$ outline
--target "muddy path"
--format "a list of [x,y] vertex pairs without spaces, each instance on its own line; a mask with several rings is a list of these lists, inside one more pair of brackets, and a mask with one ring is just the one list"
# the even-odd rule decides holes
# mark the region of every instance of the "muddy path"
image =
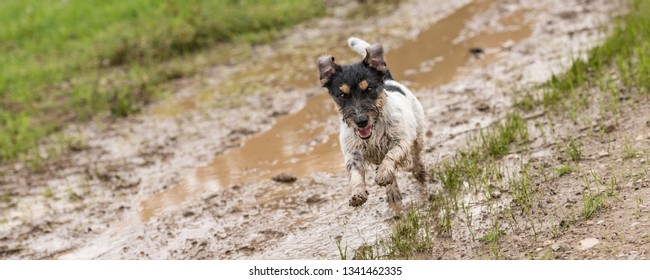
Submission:
[[[352,35],[383,43],[387,50],[387,61],[396,79],[411,87],[425,107],[427,132],[424,159],[428,169],[466,143],[463,136],[500,118],[511,105],[510,90],[543,81],[569,66],[570,59],[599,43],[619,6],[604,0],[532,1],[436,1],[410,0],[391,8],[396,12],[364,19],[346,17],[358,4],[332,5],[330,16],[309,22],[288,31],[279,41],[249,50],[248,58],[204,70],[203,74],[175,82],[175,96],[145,109],[142,115],[109,123],[99,122],[70,127],[66,132],[84,139],[85,149],[49,161],[38,173],[19,163],[0,167],[0,189],[5,198],[0,209],[0,256],[6,258],[123,259],[234,259],[251,258],[274,259],[338,259],[337,241],[352,249],[385,235],[396,213],[387,207],[382,189],[371,185],[369,201],[357,210],[347,206],[348,190],[337,139],[337,117],[329,98],[317,85],[314,61],[319,54],[332,53],[340,62],[352,62],[358,57],[345,46],[345,39]],[[401,172],[398,178],[405,204],[419,200],[411,176]],[[470,246],[446,254],[444,258],[482,258],[482,249]],[[296,176],[296,182],[284,183],[270,180],[281,172]],[[470,48],[481,48],[481,53],[471,54]],[[428,187],[439,188],[434,181]]]

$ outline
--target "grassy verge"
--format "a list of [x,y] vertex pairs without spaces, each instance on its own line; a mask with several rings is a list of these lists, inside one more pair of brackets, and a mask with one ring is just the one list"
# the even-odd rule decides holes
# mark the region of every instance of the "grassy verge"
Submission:
[[271,0],[245,1],[218,0],[212,1],[187,1],[173,0],[163,1],[143,0],[114,2],[97,0],[43,1],[27,1],[11,0],[0,2],[0,161],[12,159],[34,147],[39,139],[70,122],[86,120],[99,113],[109,111],[114,116],[120,117],[138,112],[141,105],[151,101],[160,91],[159,86],[168,81],[191,73],[201,65],[227,60],[231,50],[223,50],[224,55],[205,56],[199,64],[194,54],[224,42],[257,43],[272,39],[279,29],[322,14],[324,10],[322,0],[300,0],[278,1]]
[[571,68],[561,76],[554,75],[550,80],[540,86],[541,94],[524,96],[518,103],[523,110],[531,110],[542,106],[547,109],[566,111],[572,119],[576,120],[578,113],[589,105],[591,93],[590,89],[596,88],[610,95],[602,109],[615,112],[621,97],[621,90],[625,89],[647,95],[650,90],[650,17],[646,16],[650,13],[650,1],[644,0],[633,0],[629,13],[618,20],[611,34],[602,45],[594,48],[588,52],[585,60],[579,59],[574,60]]
[[[434,236],[449,236],[452,232],[467,231],[473,240],[483,241],[488,247],[492,258],[500,258],[499,240],[506,234],[528,229],[535,240],[545,222],[550,235],[557,237],[573,222],[590,219],[607,208],[608,199],[616,199],[619,183],[613,175],[609,183],[592,172],[584,177],[585,183],[581,206],[578,214],[569,213],[567,218],[556,224],[544,220],[547,213],[536,208],[542,204],[545,190],[532,181],[546,180],[545,169],[538,170],[523,162],[515,172],[502,168],[499,158],[510,153],[512,145],[526,143],[528,139],[528,122],[520,117],[518,112],[545,109],[547,118],[558,115],[578,121],[584,111],[595,106],[600,109],[601,115],[598,119],[616,118],[619,103],[633,94],[641,98],[647,98],[650,87],[650,19],[650,0],[637,0],[632,2],[631,12],[620,19],[609,38],[600,46],[589,51],[586,60],[574,60],[573,65],[565,74],[553,76],[549,81],[532,90],[533,94],[518,97],[517,106],[511,110],[503,122],[480,132],[478,137],[471,139],[468,148],[457,151],[455,157],[432,170],[432,177],[442,185],[443,191],[430,202],[419,202],[425,207],[417,207],[401,217],[388,237],[381,239],[374,245],[364,245],[354,253],[362,259],[400,259],[427,256],[436,245]],[[471,224],[472,214],[469,203],[458,196],[470,193],[483,193],[486,199],[497,199],[506,192],[510,203],[493,208],[497,203],[487,203],[490,225],[479,227],[481,234],[477,236],[477,228]],[[582,145],[578,140],[569,138],[557,151],[557,159],[564,155],[564,164],[554,169],[558,177],[575,172],[569,164],[577,165],[583,160]],[[632,158],[638,153],[628,142],[622,148],[623,158]],[[464,221],[467,230],[458,225],[452,225],[453,221]],[[552,250],[544,258],[554,258]],[[603,124],[601,131],[608,131]]]

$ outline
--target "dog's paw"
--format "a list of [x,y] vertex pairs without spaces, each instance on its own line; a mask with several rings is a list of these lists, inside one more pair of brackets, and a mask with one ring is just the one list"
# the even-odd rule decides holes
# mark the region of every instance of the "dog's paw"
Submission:
[[387,202],[390,204],[394,204],[401,203],[402,199],[401,194],[398,189],[392,188],[390,188],[387,192]]
[[380,186],[385,186],[391,184],[395,179],[393,171],[391,169],[383,168],[383,166],[380,166],[376,174],[375,178],[375,182]]
[[364,190],[363,191],[359,191],[353,194],[349,201],[349,205],[353,207],[357,207],[362,205],[367,201],[368,195],[368,191]]

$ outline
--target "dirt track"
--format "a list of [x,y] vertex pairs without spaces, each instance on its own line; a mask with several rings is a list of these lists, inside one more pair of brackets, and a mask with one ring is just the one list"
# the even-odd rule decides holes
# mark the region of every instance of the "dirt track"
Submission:
[[[106,124],[94,123],[69,128],[68,133],[86,138],[87,148],[48,163],[43,172],[33,173],[19,163],[0,167],[0,190],[11,198],[0,205],[0,258],[128,259],[244,259],[338,259],[337,240],[353,249],[384,235],[391,225],[395,214],[384,202],[384,191],[376,186],[369,187],[370,197],[365,206],[355,209],[347,205],[348,190],[337,141],[337,118],[327,96],[317,86],[316,56],[331,52],[340,62],[351,62],[358,57],[344,45],[347,37],[353,35],[385,44],[388,64],[397,79],[410,86],[426,108],[427,131],[425,163],[429,168],[453,154],[456,148],[465,144],[465,135],[498,120],[511,105],[511,90],[544,81],[569,66],[570,60],[601,41],[604,27],[621,8],[607,0],[523,1],[413,1],[400,4],[395,13],[373,18],[344,20],[345,11],[355,8],[353,3],[332,9],[332,15],[292,28],[280,41],[251,50],[251,58],[234,65],[218,65],[199,76],[178,81],[175,97],[145,109],[142,115]],[[443,240],[432,258],[485,258],[489,253],[480,242],[470,241],[464,230],[454,229],[451,239]],[[532,242],[525,235],[513,237],[513,246],[503,254],[514,259],[538,253],[546,239]],[[398,176],[405,204],[420,199],[408,174]],[[593,224],[586,224],[554,244],[574,244],[591,233]],[[564,250],[563,258],[619,257],[620,252],[603,255],[590,251]],[[472,210],[478,232],[488,227],[484,207],[477,203]],[[554,164],[549,148],[539,143],[537,160]],[[643,242],[649,224],[646,218],[633,227],[639,236],[634,242]],[[631,223],[620,219],[608,225],[608,232],[625,232]],[[298,176],[294,183],[278,183],[269,178],[283,172]],[[624,250],[624,256],[648,256],[636,247]],[[476,58],[467,51],[473,47],[484,48],[484,55]],[[570,192],[552,198],[558,203],[573,199]],[[626,205],[606,215],[626,215]],[[518,162],[521,155],[511,154],[504,161]],[[436,182],[430,182],[431,189],[440,188]],[[559,183],[571,185],[570,178]],[[603,148],[595,142],[592,149]],[[566,126],[567,133],[576,127]]]

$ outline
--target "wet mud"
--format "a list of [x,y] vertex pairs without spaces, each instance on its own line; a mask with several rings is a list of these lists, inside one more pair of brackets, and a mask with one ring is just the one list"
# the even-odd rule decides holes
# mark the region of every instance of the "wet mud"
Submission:
[[[216,157],[208,166],[200,168],[189,178],[177,186],[157,194],[142,202],[143,211],[141,215],[145,221],[167,205],[173,206],[196,197],[190,195],[214,191],[227,187],[268,179],[277,174],[286,173],[301,177],[312,173],[321,172],[334,173],[342,171],[342,161],[337,133],[330,133],[336,125],[322,120],[335,118],[337,113],[331,100],[327,94],[321,93],[308,99],[304,107],[298,112],[278,118],[276,124],[269,130],[245,140],[240,147],[231,149]],[[475,67],[483,62],[469,51],[473,47],[488,49],[498,48],[506,42],[513,44],[531,35],[530,27],[521,21],[523,11],[519,11],[502,19],[506,26],[514,30],[482,32],[465,39],[460,36],[466,22],[474,15],[484,11],[493,3],[489,1],[476,1],[468,4],[424,30],[413,40],[407,41],[387,54],[388,65],[397,79],[408,84],[414,89],[439,86],[453,79],[461,67]],[[300,81],[288,80],[289,84],[306,85]]]
[[[220,66],[207,70],[202,77],[179,82],[177,97],[164,106],[184,109],[162,114],[160,107],[147,110],[143,116],[108,127],[80,127],[72,129],[88,138],[91,149],[70,159],[70,167],[63,172],[11,179],[4,183],[3,189],[17,196],[24,195],[26,199],[13,202],[2,210],[5,222],[0,225],[0,248],[6,258],[123,259],[231,259],[252,258],[275,259],[331,259],[340,257],[336,242],[355,248],[383,236],[392,224],[397,213],[388,207],[381,187],[369,186],[370,198],[362,208],[347,207],[348,189],[337,137],[338,117],[330,98],[317,84],[315,57],[330,52],[340,61],[348,63],[358,59],[345,45],[345,37],[355,35],[371,41],[378,39],[387,47],[387,62],[396,79],[410,87],[425,106],[427,136],[424,157],[428,169],[466,143],[462,136],[499,119],[512,100],[503,93],[514,87],[542,81],[566,68],[571,57],[598,43],[603,36],[600,26],[610,20],[615,6],[604,1],[569,1],[561,8],[553,1],[476,1],[406,1],[393,14],[366,20],[345,20],[341,17],[357,3],[335,9],[332,16],[296,27],[277,43],[255,49],[252,60],[237,67]],[[404,171],[397,176],[405,206],[420,199],[414,180]],[[242,97],[214,94],[221,88],[230,88],[231,83],[242,83],[249,92]],[[470,246],[456,250],[444,258],[480,258],[480,250]],[[282,172],[297,177],[295,182],[277,182],[271,179]],[[22,183],[46,186],[26,193],[19,188]],[[580,19],[558,16],[565,10],[578,11]],[[481,224],[482,205],[476,201],[476,224]],[[462,240],[470,237],[459,229],[453,239]],[[54,198],[44,198],[47,188],[55,191]],[[436,182],[428,182],[429,189],[439,188]],[[82,198],[72,202],[72,193]],[[154,136],[140,131],[157,131]]]

